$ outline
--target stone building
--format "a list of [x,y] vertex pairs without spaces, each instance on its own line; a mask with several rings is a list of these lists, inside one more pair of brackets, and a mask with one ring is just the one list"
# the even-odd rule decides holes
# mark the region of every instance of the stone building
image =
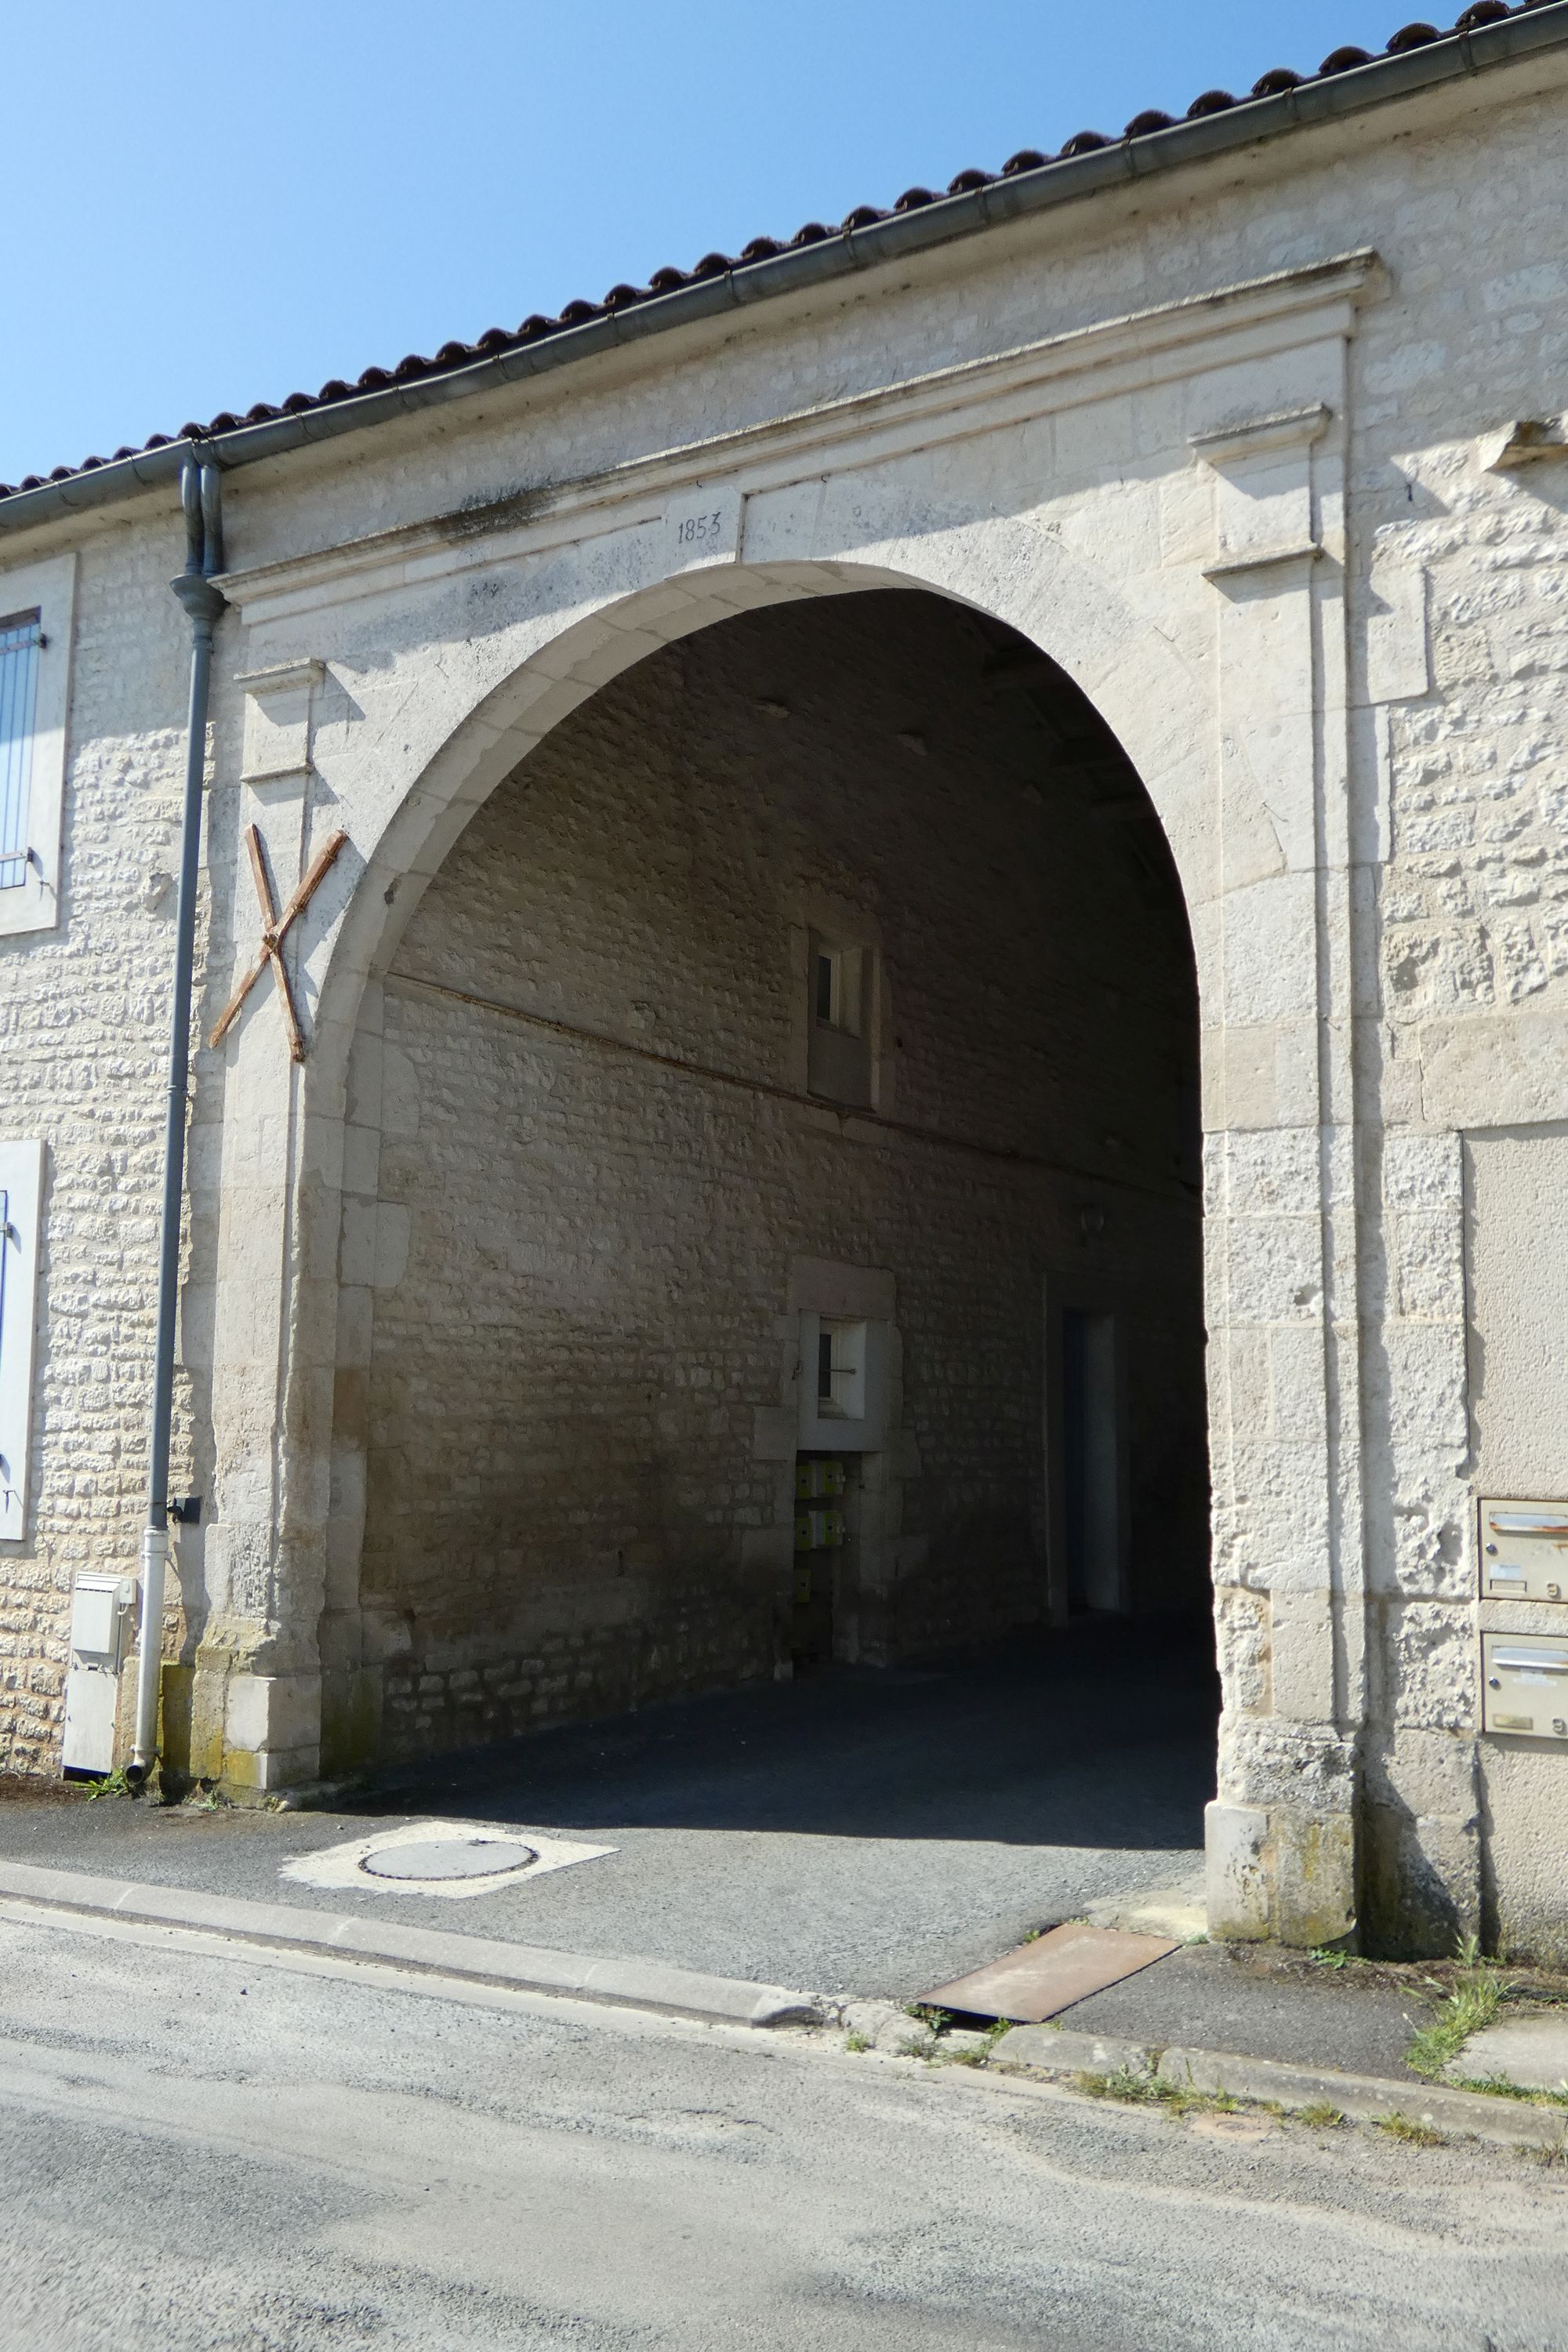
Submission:
[[[832,1657],[878,1664],[1069,1615],[1175,1610],[1212,1591],[1225,1695],[1208,1853],[1215,1931],[1431,1949],[1470,1929],[1538,1952],[1568,1948],[1568,1617],[1554,1570],[1568,1563],[1568,768],[1564,768],[1568,6],[1479,0],[1459,21],[1131,125],[696,268],[0,495],[0,1607],[5,1761],[59,1770],[68,1677],[87,1738],[125,1739],[123,1633],[143,1511],[187,658],[179,477],[194,459],[221,472],[226,541],[211,719],[173,1487],[203,1511],[178,1529],[163,1645],[163,1755],[243,1793]],[[318,877],[281,949],[300,1034],[271,968],[210,1044],[261,929],[252,856],[276,901]]]

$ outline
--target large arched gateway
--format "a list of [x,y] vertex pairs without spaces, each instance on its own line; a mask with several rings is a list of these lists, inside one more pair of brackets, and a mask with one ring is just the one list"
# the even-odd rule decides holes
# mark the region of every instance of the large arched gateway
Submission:
[[[1212,1453],[1225,1513],[1230,1431],[1202,1432],[1205,1353],[1224,1352],[1240,1255],[1243,1326],[1324,1333],[1317,1010],[1337,908],[1320,870],[1326,732],[1313,685],[1341,590],[1321,556],[1343,450],[1326,399],[1372,266],[1360,257],[1237,290],[1219,309],[1182,305],[869,404],[783,427],[726,476],[712,447],[411,547],[372,537],[346,559],[230,578],[249,627],[247,740],[301,729],[304,791],[248,788],[263,824],[282,809],[289,861],[363,803],[331,880],[343,917],[325,939],[307,1065],[253,1017],[233,1042],[225,1163],[281,1078],[299,1183],[230,1194],[245,1278],[215,1298],[215,1443],[265,1448],[229,1491],[265,1501],[267,1521],[212,1530],[209,1631],[194,1657],[195,1764],[242,1774],[228,1727],[256,1718],[264,1781],[827,1657],[879,1660],[1070,1612],[1189,1604],[1208,1551],[1201,1522]],[[1351,1918],[1352,1831],[1330,1664],[1303,1878],[1287,1881],[1298,1931],[1326,1937]],[[1264,1431],[1269,1544],[1337,1541],[1328,1430]],[[1103,466],[1083,411],[1098,369],[1141,378],[1144,440],[1173,433],[1179,489]],[[225,1307],[255,1329],[254,1251],[272,1224],[287,1358],[281,1443]],[[1210,1112],[1245,1086],[1248,1127],[1212,1166],[1207,1316],[1198,1320],[1195,1115],[1205,1075]],[[1241,1840],[1225,1881],[1247,1920],[1268,1894],[1252,1811],[1223,1801],[1210,1833]],[[1222,1613],[1227,1656],[1268,1656],[1271,1640],[1244,1559]],[[1325,1570],[1295,1630],[1332,1661],[1338,1604]],[[812,1410],[837,1376],[868,1415],[858,1433]],[[1222,1518],[1221,1562],[1252,1541],[1247,1496]],[[1047,418],[1061,497],[1042,509],[1034,482]],[[1243,1036],[1247,1076],[1215,1056],[1227,1028]],[[264,1645],[217,1630],[263,1617]],[[1276,1040],[1280,1080],[1249,1076]]]
[[[1480,4],[1447,37],[1413,26],[1389,51],[1095,140],[700,269],[0,496],[0,658],[28,726],[0,841],[0,967],[14,988],[0,1160],[0,1607],[9,1761],[127,1752],[123,1643],[149,1462],[156,1293],[181,1302],[172,1485],[193,1496],[144,1688],[165,1761],[257,1796],[383,1759],[708,1685],[1185,1602],[1211,1578],[1224,1704],[1207,1831],[1209,1923],[1222,1934],[1432,1949],[1468,1932],[1563,1948],[1562,1719],[1541,1698],[1568,1663],[1554,1552],[1568,1509],[1561,1228],[1568,1212],[1560,629],[1562,7]],[[215,643],[198,1048],[182,1266],[153,1281],[187,644],[172,599],[186,465],[196,561],[182,595]],[[290,917],[259,940],[258,886]]]
[[409,919],[362,1012],[350,1087],[380,1094],[348,1223],[374,1213],[383,1258],[334,1429],[340,1489],[365,1496],[359,1604],[382,1654],[380,1747],[392,1754],[498,1736],[553,1717],[834,1660],[881,1664],[1068,1616],[1208,1607],[1195,986],[1181,891],[1152,808],[1113,737],[1061,670],[1015,633],[929,593],[885,591],[783,604],[719,622],[645,656],[557,724],[473,816]]

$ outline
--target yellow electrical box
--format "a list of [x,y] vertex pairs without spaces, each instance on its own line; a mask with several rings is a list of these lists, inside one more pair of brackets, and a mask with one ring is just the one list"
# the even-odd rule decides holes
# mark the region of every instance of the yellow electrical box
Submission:
[[795,1493],[797,1500],[805,1501],[842,1496],[845,1490],[845,1473],[843,1461],[817,1458],[797,1462],[795,1476]]
[[1514,1599],[1545,1602],[1568,1602],[1568,1502],[1529,1502],[1483,1499],[1479,1506],[1480,1592],[1486,1599]]
[[1489,1633],[1482,1635],[1483,1695],[1482,1721],[1487,1732],[1527,1735],[1568,1742],[1568,1639]]

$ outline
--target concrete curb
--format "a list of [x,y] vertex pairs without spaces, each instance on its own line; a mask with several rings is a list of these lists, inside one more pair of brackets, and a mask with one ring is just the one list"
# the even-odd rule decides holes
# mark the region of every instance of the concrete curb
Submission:
[[195,1890],[138,1883],[0,1861],[0,1897],[9,1896],[71,1914],[197,1930],[277,1948],[345,1955],[469,1982],[633,2007],[712,2022],[765,2028],[824,2023],[829,2008],[807,1994],[765,1984],[724,1979],[648,1961],[607,1958],[283,1905],[210,1895]]
[[1568,2147],[1568,2107],[1318,2068],[1194,2048],[1152,2046],[1037,2025],[1011,2030],[996,2046],[990,2064],[1000,2073],[1015,2065],[1049,2075],[1130,2073],[1181,2089],[1213,2092],[1297,2108],[1326,2103],[1352,2120],[1372,2122],[1394,2116],[1449,2137],[1471,2138],[1515,2147]]

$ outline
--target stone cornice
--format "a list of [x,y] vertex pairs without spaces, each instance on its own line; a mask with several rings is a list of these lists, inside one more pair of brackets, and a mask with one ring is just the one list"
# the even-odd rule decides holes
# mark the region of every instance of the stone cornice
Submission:
[[1359,304],[1380,291],[1384,272],[1374,252],[1366,248],[1083,327],[1021,347],[646,457],[569,484],[529,488],[328,549],[223,575],[222,593],[252,624],[277,620],[357,597],[384,593],[595,535],[658,521],[669,498],[722,476],[750,496],[822,472],[825,454],[853,447],[855,465],[873,464],[1066,407],[1158,383],[1189,372],[1193,352],[1202,348],[1205,366],[1268,355],[1353,330]]

